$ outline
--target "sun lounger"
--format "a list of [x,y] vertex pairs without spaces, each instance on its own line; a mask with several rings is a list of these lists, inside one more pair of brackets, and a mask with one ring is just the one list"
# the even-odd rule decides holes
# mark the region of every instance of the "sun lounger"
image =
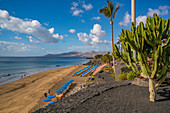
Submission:
[[68,90],[66,89],[69,89],[69,87],[72,83],[74,80],[71,80],[69,81],[62,86],[58,89],[55,91],[57,95],[59,95],[64,93]]
[[97,65],[95,65],[95,66],[86,71],[79,76],[82,77],[94,70],[99,66]]
[[78,75],[76,74],[81,74],[82,73],[92,66],[92,64],[88,66],[74,73],[73,76]]
[[[66,91],[68,90],[70,85],[72,84],[74,80],[71,80],[69,81],[62,86],[54,92],[57,94],[55,96],[53,95],[46,96],[48,97],[42,101],[47,102],[51,101],[52,98],[56,97],[57,99],[61,99]],[[45,106],[51,105],[49,104],[55,101],[53,101],[48,104]]]
[[52,101],[46,105],[46,107],[50,105],[51,104],[56,103],[56,101]]
[[50,99],[51,99],[57,96],[52,95],[49,95],[49,96],[46,97]]
[[42,101],[47,102],[51,101],[51,99],[47,98]]

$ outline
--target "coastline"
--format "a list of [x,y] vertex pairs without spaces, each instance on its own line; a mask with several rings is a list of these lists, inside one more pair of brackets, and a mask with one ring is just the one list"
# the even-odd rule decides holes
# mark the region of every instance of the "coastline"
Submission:
[[51,94],[55,94],[54,91],[58,88],[62,86],[63,84],[71,79],[73,79],[74,80],[76,84],[75,85],[84,81],[88,78],[84,77],[72,77],[72,74],[78,70],[79,70],[85,67],[84,65],[75,65],[77,66],[72,66],[61,68],[45,71],[17,80],[6,84],[0,85],[0,99],[1,97],[0,104],[0,112],[30,112],[45,106],[46,103],[45,103],[42,101],[44,97],[43,97],[45,92],[47,92],[50,88]]
[[[80,65],[88,62],[88,60],[84,58],[80,57],[57,57],[53,58],[37,57],[28,57],[30,58],[24,57],[17,57],[5,58],[7,57],[1,58],[0,56],[0,85],[12,82],[13,81],[20,80],[18,79],[24,78],[27,76],[29,76],[45,71],[61,68],[64,68],[70,66]],[[73,61],[77,60],[76,61],[76,62]]]

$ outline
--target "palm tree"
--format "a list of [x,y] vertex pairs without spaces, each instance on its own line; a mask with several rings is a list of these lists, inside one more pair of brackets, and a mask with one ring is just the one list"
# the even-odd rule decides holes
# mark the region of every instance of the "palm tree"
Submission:
[[[107,5],[109,6],[106,6],[101,9],[99,9],[99,13],[103,14],[105,17],[110,18],[111,30],[111,35],[112,49],[112,53],[114,52],[113,47],[113,42],[114,44],[113,37],[113,18],[115,18],[116,14],[116,13],[120,7],[119,8],[119,4],[117,4],[115,10],[114,7],[113,2],[108,0],[107,1]],[[115,60],[113,55],[112,55],[113,59],[113,63],[114,73],[115,71]]]

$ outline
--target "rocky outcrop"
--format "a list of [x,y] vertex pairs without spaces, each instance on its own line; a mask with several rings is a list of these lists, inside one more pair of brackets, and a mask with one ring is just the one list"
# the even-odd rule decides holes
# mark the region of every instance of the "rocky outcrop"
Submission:
[[67,97],[74,94],[83,89],[88,88],[88,83],[87,82],[83,82],[81,83],[70,91],[65,97]]

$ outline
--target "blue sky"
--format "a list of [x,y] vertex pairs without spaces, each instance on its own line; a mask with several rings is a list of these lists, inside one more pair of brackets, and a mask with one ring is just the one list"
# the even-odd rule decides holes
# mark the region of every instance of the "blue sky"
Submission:
[[[98,13],[98,10],[106,5],[107,5],[105,0],[0,0],[0,56],[39,56],[47,54],[54,54],[72,51],[78,51],[83,52],[95,50],[96,51],[106,51],[108,47],[110,51],[111,49],[110,39],[111,34],[110,25],[109,19]],[[136,22],[137,24],[141,21],[145,22],[147,16],[151,16],[155,12],[164,19],[168,19],[170,16],[170,0],[136,0]],[[131,11],[130,0],[113,0],[115,6],[118,2],[120,4],[120,8],[117,13],[116,17],[114,20],[114,42],[118,37],[122,28],[129,29],[130,27],[131,16]]]

